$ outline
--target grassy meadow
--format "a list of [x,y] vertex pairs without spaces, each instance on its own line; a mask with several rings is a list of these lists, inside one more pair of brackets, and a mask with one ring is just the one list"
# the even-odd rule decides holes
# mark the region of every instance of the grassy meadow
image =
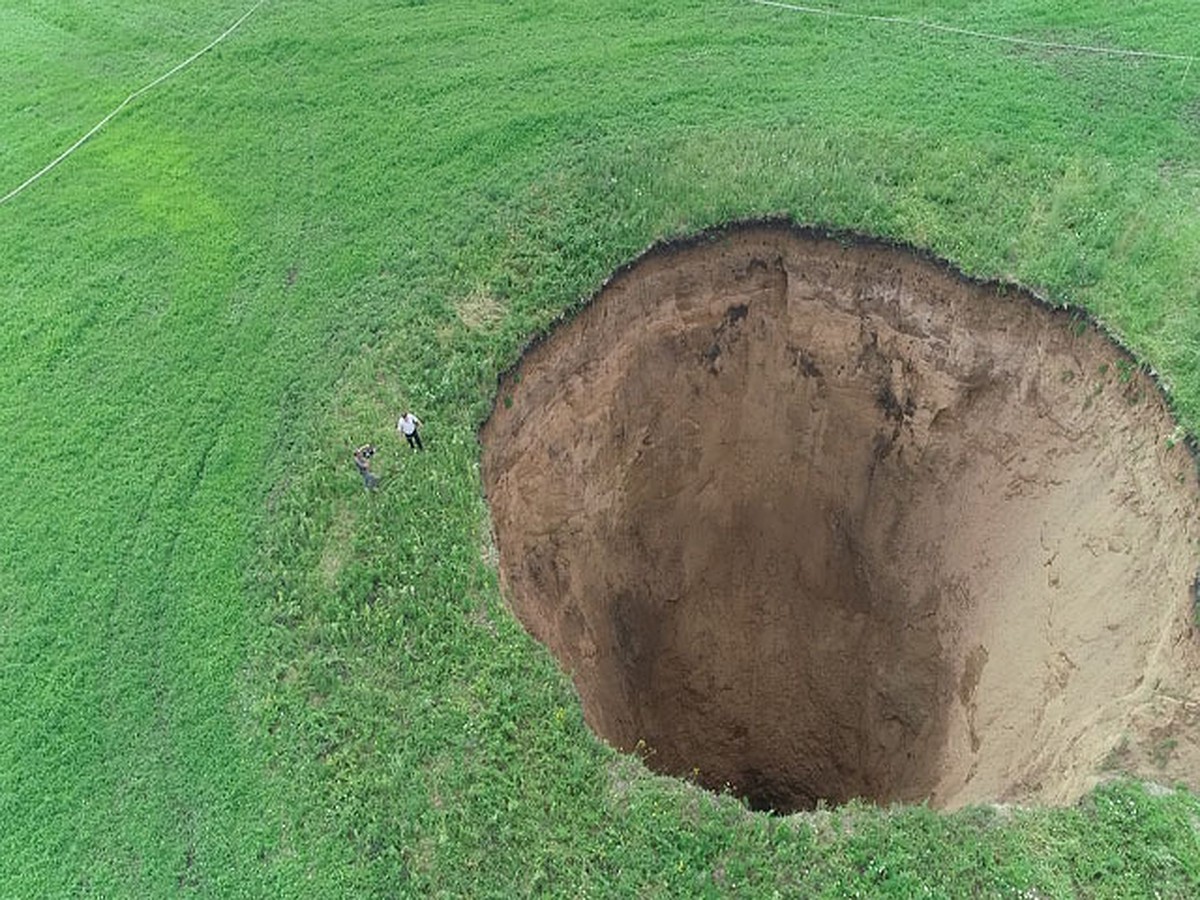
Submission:
[[[1069,809],[974,808],[953,814],[861,804],[779,819],[649,772],[591,736],[568,678],[507,612],[499,593],[478,471],[477,428],[489,410],[498,371],[650,243],[737,219],[772,216],[869,232],[922,246],[979,276],[1015,279],[1053,300],[1084,305],[1162,375],[1185,427],[1200,426],[1200,64],[1023,46],[868,20],[814,16],[737,0],[266,0],[228,40],[134,102],[63,164],[0,209],[0,897],[20,897],[1186,897],[1200,895],[1200,801],[1189,791],[1116,780]],[[0,195],[31,176],[132,92],[203,46],[251,6],[250,0],[0,0]],[[1197,55],[1200,9],[1193,0],[830,0],[842,12],[903,17],[1050,42]],[[403,406],[425,419],[426,455],[410,454],[393,431]],[[368,496],[349,458],[352,446],[372,440],[382,489]]]

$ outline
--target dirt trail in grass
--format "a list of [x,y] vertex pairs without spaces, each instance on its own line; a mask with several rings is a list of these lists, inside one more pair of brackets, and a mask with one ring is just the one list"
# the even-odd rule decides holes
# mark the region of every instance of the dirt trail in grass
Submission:
[[976,801],[1070,802],[1110,771],[1132,771],[1162,780],[1200,777],[1196,642],[1191,617],[1200,522],[1196,467],[1154,385],[1112,342],[1076,315],[1048,309],[1015,289],[972,283],[940,264],[880,243],[838,241],[778,226],[756,226],[653,251],[610,283],[589,308],[531,351],[501,386],[502,397],[483,431],[484,470],[506,594],[515,612],[573,676],[591,727],[617,747],[644,752],[652,768],[741,793],[755,806],[789,810],[860,796],[952,807]]

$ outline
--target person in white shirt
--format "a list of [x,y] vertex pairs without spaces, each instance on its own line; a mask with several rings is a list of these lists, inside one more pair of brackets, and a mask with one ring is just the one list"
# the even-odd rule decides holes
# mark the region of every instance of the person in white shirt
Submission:
[[405,438],[412,449],[417,450],[424,450],[418,429],[423,426],[423,422],[409,410],[399,418],[397,429]]

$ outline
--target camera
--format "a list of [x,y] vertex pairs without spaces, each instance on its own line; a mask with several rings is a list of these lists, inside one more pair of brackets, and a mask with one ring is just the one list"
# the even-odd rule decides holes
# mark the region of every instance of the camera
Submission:
[[359,448],[358,453],[363,457],[367,459],[372,458],[376,451],[376,449],[373,445],[367,444]]

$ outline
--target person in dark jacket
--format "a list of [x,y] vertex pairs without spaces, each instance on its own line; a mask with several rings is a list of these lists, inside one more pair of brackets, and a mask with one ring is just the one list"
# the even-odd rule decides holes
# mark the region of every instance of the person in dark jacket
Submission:
[[376,450],[371,444],[365,444],[356,449],[353,454],[354,461],[363,479],[365,489],[372,490],[378,485],[378,479],[370,470],[370,460]]

